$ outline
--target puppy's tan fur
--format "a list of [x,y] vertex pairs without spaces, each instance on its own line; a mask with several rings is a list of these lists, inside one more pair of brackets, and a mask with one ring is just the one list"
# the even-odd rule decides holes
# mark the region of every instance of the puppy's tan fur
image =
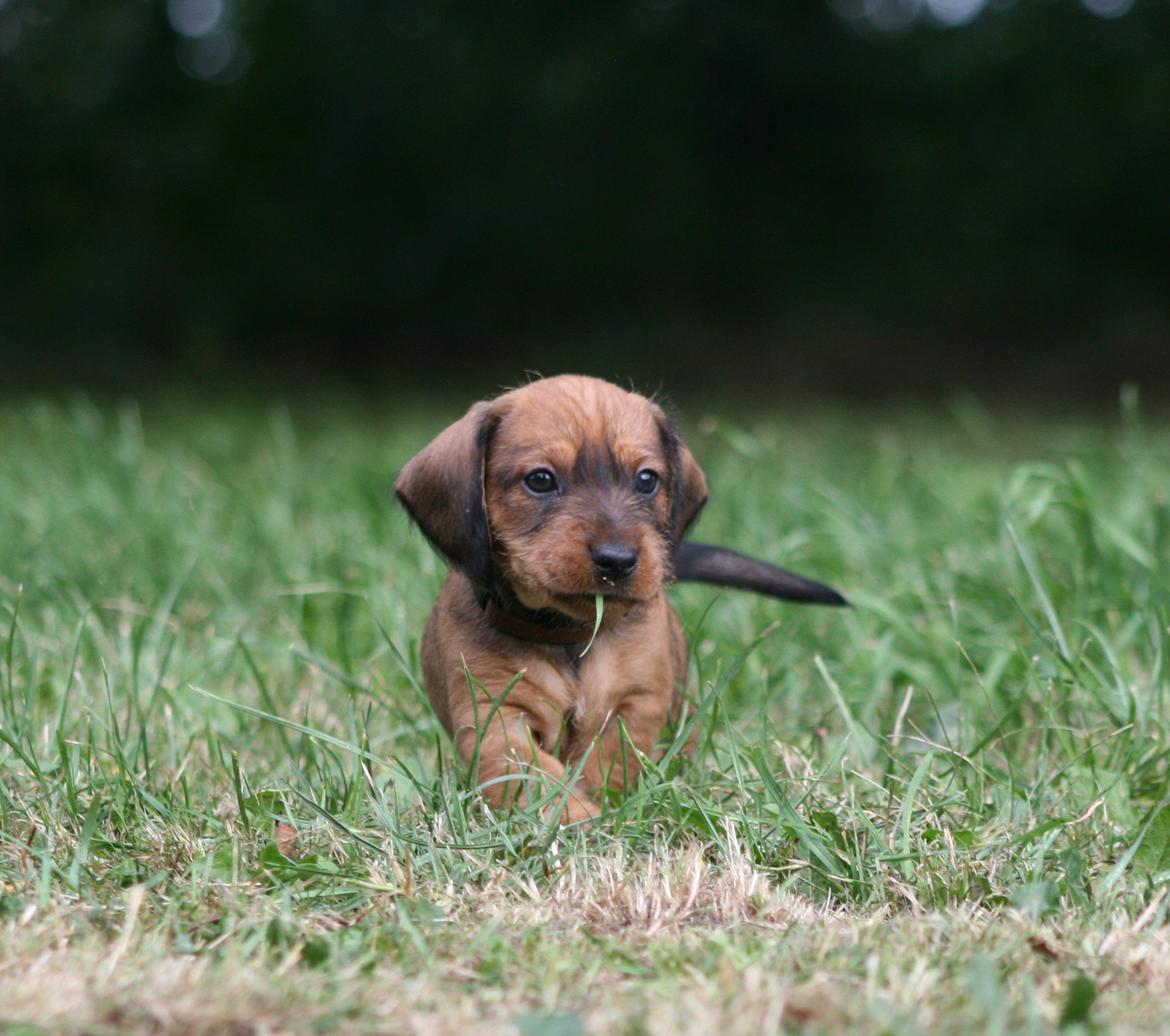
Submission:
[[[476,759],[482,793],[496,805],[524,799],[534,777],[563,782],[580,767],[561,814],[567,822],[597,815],[596,789],[623,786],[639,773],[635,751],[649,753],[679,703],[687,665],[686,645],[677,616],[665,598],[673,551],[707,498],[705,477],[663,411],[650,400],[594,378],[562,376],[540,380],[478,404],[407,463],[394,488],[423,531],[453,565],[427,623],[422,646],[424,681],[436,713],[465,760]],[[591,628],[597,593],[605,594],[604,621],[594,643],[582,658],[583,643],[543,643],[542,627]],[[637,553],[636,569],[623,579],[607,578],[594,559],[599,544]],[[524,476],[539,468],[553,473],[559,489],[555,495],[531,493]],[[647,470],[658,474],[656,492],[638,492],[634,478]],[[504,620],[492,621],[501,613],[523,616],[519,637]],[[503,701],[496,699],[522,673]]]

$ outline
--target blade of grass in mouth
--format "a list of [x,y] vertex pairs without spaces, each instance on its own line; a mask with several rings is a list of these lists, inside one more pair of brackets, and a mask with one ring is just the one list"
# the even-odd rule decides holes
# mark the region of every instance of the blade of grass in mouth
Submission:
[[602,622],[604,610],[604,596],[600,593],[595,596],[595,608],[596,612],[595,623],[593,631],[589,641],[579,656],[582,659],[592,646],[595,640]]

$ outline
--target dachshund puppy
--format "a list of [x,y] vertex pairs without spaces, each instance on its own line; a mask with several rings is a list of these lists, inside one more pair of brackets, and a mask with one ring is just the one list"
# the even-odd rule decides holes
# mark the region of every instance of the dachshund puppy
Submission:
[[[429,617],[422,642],[423,679],[433,707],[466,762],[474,762],[482,793],[497,806],[530,799],[541,781],[569,785],[560,817],[567,823],[597,816],[594,790],[630,784],[638,774],[638,754],[650,752],[664,727],[680,710],[687,669],[687,650],[680,622],[665,596],[665,586],[677,578],[741,587],[788,599],[844,604],[836,591],[732,551],[681,541],[708,497],[704,474],[663,410],[651,400],[595,378],[568,375],[539,380],[474,406],[406,464],[393,487],[405,508],[452,567]],[[604,600],[600,629],[594,630],[598,595]]]

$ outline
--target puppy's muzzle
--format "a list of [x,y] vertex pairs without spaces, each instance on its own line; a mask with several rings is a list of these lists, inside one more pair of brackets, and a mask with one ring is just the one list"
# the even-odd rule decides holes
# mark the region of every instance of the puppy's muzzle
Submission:
[[627,579],[634,573],[638,565],[639,553],[636,548],[626,544],[610,542],[606,542],[590,547],[590,554],[599,577],[605,582],[618,583]]

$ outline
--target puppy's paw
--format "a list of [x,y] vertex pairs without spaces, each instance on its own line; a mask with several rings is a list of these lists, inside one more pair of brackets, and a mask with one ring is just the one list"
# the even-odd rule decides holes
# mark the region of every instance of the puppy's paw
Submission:
[[599,807],[590,799],[578,792],[569,796],[560,812],[559,820],[562,825],[581,823],[589,823],[598,817],[600,813]]

